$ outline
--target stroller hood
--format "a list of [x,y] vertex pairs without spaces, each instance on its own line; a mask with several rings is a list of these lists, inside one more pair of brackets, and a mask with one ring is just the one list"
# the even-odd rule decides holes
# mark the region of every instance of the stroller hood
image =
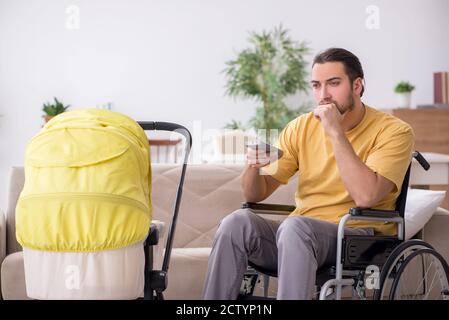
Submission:
[[108,110],[82,109],[61,114],[50,120],[38,134],[27,145],[25,156],[25,184],[18,201],[16,209],[16,238],[22,246],[39,250],[52,251],[87,252],[122,248],[143,240],[148,235],[151,219],[151,174],[148,139],[140,126],[132,119],[122,114]]

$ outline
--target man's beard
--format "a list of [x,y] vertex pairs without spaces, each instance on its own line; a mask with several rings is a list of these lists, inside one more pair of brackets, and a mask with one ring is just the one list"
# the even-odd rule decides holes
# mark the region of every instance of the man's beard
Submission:
[[354,99],[351,93],[350,92],[346,100],[343,104],[339,104],[337,101],[333,100],[325,100],[320,102],[319,105],[330,104],[334,104],[342,115],[353,110],[354,108]]

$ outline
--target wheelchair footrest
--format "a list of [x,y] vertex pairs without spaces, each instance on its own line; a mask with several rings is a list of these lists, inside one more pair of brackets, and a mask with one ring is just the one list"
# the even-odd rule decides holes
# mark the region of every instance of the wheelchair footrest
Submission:
[[370,265],[375,265],[381,268],[395,247],[403,242],[396,237],[382,236],[351,236],[349,235],[344,237],[343,242],[342,262],[344,269],[358,269],[365,268]]

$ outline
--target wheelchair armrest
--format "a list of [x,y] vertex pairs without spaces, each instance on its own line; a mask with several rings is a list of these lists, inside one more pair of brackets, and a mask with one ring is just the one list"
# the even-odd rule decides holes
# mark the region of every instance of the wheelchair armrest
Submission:
[[274,214],[287,215],[289,214],[296,209],[296,207],[291,205],[271,204],[262,203],[248,202],[243,202],[241,208],[244,209],[252,209],[256,211],[260,214]]
[[398,211],[390,210],[377,210],[375,209],[365,208],[356,207],[349,210],[349,214],[352,216],[366,217],[381,218],[400,218],[400,214]]

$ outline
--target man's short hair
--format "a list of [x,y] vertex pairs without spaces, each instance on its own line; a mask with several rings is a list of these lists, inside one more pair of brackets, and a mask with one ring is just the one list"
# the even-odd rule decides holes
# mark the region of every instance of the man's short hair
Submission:
[[312,67],[317,63],[322,64],[326,62],[340,62],[344,64],[345,71],[349,78],[352,84],[356,78],[360,77],[363,81],[362,82],[362,89],[360,95],[361,97],[364,92],[364,73],[360,62],[357,56],[345,49],[341,48],[330,48],[316,55],[313,62]]

